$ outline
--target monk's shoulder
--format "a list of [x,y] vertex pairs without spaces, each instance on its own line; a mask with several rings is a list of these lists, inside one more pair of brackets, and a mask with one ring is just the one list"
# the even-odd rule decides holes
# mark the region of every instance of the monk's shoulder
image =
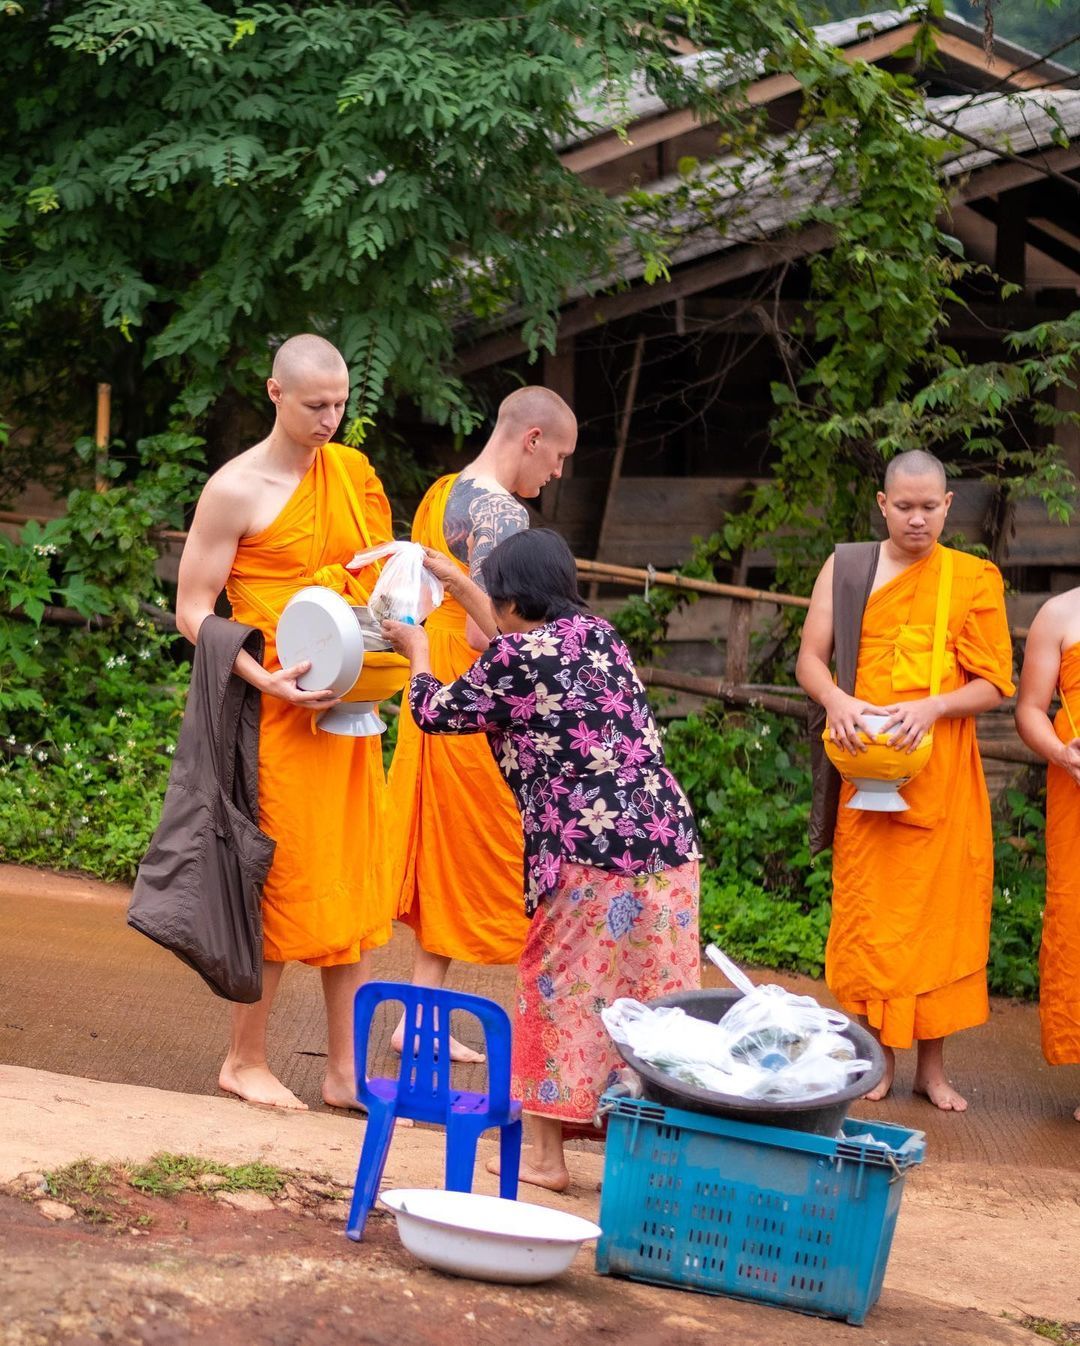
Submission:
[[247,505],[263,481],[259,468],[261,444],[242,452],[226,462],[208,478],[201,492],[200,502],[214,508],[222,507],[233,508]]
[[950,548],[953,557],[954,575],[957,579],[967,581],[973,584],[983,583],[996,584],[1003,584],[1001,573],[996,564],[989,559],[966,552]]
[[373,474],[374,470],[368,457],[360,450],[348,445],[333,441],[326,444],[325,449],[334,455],[338,461],[354,481],[363,481]]

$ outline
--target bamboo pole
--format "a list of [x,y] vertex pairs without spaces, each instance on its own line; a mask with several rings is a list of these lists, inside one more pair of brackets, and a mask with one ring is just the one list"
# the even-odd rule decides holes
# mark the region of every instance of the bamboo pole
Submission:
[[95,459],[95,488],[98,493],[104,493],[108,488],[107,469],[111,414],[111,384],[100,382],[97,386],[97,405],[95,435],[96,452]]
[[627,587],[643,587],[647,584],[721,597],[809,609],[810,598],[683,576],[668,572],[660,572],[581,559],[576,562],[581,578],[606,581]]
[[[736,706],[756,708],[803,721],[807,720],[809,707],[806,695],[793,687],[791,695],[782,695],[748,686],[736,686],[719,678],[685,674],[647,666],[638,671],[644,685],[669,689]],[[980,738],[978,745],[981,756],[988,760],[1009,762],[1021,765],[1040,765],[1042,760],[1019,742],[990,742]]]

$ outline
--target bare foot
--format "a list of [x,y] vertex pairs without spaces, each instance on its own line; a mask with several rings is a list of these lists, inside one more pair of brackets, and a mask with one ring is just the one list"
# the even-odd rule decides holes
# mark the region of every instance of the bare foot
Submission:
[[254,1105],[285,1110],[306,1111],[308,1107],[276,1078],[266,1066],[233,1066],[227,1060],[220,1071],[218,1083],[220,1089]]
[[[535,1166],[528,1157],[528,1151],[522,1157],[519,1169],[519,1181],[557,1192],[564,1192],[570,1187],[570,1176],[565,1166],[542,1168]],[[497,1176],[500,1172],[499,1158],[491,1158],[486,1165],[487,1171]]]
[[880,1101],[887,1097],[891,1090],[894,1080],[896,1065],[895,1053],[892,1048],[882,1045],[886,1063],[885,1072],[878,1084],[870,1091],[863,1096],[864,1100],[870,1102]]
[[967,1100],[955,1090],[945,1078],[920,1077],[917,1073],[913,1085],[913,1093],[926,1097],[937,1108],[944,1111],[965,1112],[968,1107]]
[[1076,1121],[1080,1122],[1080,1105],[1074,1111],[1073,1116]]
[[[475,1051],[451,1036],[450,1041],[450,1051],[451,1061],[472,1064],[483,1063],[486,1059],[484,1055]],[[403,1053],[404,1039],[404,1024],[402,1020],[392,1035],[390,1043],[392,1050],[399,1054]]]
[[364,1110],[356,1098],[355,1077],[328,1073],[325,1078],[322,1088],[322,1098],[327,1105],[338,1108],[360,1111]]

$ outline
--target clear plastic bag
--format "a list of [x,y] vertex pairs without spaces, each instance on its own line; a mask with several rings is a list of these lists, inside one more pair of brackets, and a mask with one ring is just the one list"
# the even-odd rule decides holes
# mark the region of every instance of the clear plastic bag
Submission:
[[850,1021],[840,1012],[823,1007],[810,997],[794,995],[775,985],[756,987],[737,1001],[718,1024],[691,1017],[678,1007],[650,1007],[622,998],[600,1012],[609,1035],[661,1071],[698,1088],[749,1099],[803,1101],[836,1093],[870,1069],[870,1062],[856,1058],[852,1043],[840,1032]]
[[393,541],[356,553],[346,568],[351,571],[358,571],[383,558],[388,558],[383,566],[369,598],[368,607],[374,622],[391,620],[413,625],[421,623],[433,609],[441,605],[444,594],[443,584],[432,572],[424,567],[425,550],[420,544],[406,541]]

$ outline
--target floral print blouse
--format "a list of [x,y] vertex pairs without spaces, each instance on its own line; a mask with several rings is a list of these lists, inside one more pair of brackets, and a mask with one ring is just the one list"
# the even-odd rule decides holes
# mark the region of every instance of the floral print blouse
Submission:
[[584,612],[555,620],[529,632],[501,635],[459,679],[443,686],[431,673],[412,678],[408,697],[416,722],[425,733],[486,733],[494,756],[521,810],[525,841],[525,911],[531,917],[540,900],[556,888],[563,860],[629,875],[660,872],[700,858],[693,815],[679,784],[665,766],[660,735],[629,653],[608,621]]

